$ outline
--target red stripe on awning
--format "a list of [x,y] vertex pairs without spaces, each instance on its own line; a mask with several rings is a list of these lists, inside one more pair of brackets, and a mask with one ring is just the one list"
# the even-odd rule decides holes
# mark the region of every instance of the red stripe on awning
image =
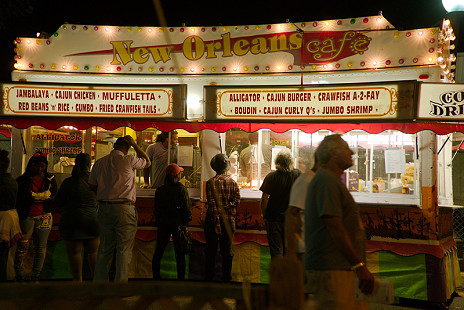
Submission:
[[10,130],[9,130],[6,128],[0,128],[0,134],[4,135],[7,138],[11,138],[11,134]]
[[122,127],[129,127],[138,131],[150,128],[156,128],[162,131],[169,131],[175,129],[183,129],[189,132],[198,132],[204,129],[209,129],[219,132],[224,132],[233,128],[241,129],[247,132],[254,132],[260,129],[270,129],[277,133],[285,132],[292,129],[298,129],[308,133],[313,133],[319,130],[329,130],[335,132],[345,133],[354,130],[363,130],[369,133],[380,133],[387,130],[398,130],[404,133],[416,133],[425,130],[429,130],[441,135],[448,134],[454,132],[460,132],[464,133],[464,123],[445,123],[425,121],[409,122],[359,123],[269,123],[233,122],[229,123],[211,122],[189,122],[152,121],[145,119],[122,119],[100,118],[48,118],[4,117],[0,119],[0,124],[8,124],[20,129],[24,129],[35,125],[44,127],[48,129],[56,129],[66,125],[75,127],[81,130],[87,129],[93,126],[98,126],[109,130],[113,130]]

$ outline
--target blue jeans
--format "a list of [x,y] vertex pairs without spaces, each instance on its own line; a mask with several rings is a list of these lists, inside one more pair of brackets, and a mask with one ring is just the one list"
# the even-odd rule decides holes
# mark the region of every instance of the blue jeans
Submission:
[[22,233],[22,238],[18,241],[15,253],[14,266],[17,279],[22,279],[24,275],[24,259],[27,253],[29,246],[29,240],[33,238],[33,260],[32,277],[34,280],[39,279],[43,266],[45,260],[48,237],[50,233],[53,221],[51,213],[45,213],[45,214],[33,217],[28,217],[24,220],[19,221]]
[[285,255],[286,252],[284,222],[276,221],[271,221],[265,220],[266,227],[271,259],[281,256]]
[[94,281],[109,281],[109,272],[111,265],[114,251],[116,251],[116,268],[115,281],[124,282],[128,282],[128,273],[129,265],[131,261],[133,244],[137,228],[137,213],[134,204],[114,204],[100,203],[98,214],[98,218],[100,226],[100,242],[95,271]]

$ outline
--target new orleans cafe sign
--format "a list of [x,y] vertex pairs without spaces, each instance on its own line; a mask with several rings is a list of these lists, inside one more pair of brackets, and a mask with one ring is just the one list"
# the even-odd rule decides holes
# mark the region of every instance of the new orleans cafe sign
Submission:
[[21,38],[16,39],[17,45],[16,68],[22,70],[68,72],[154,74],[235,74],[343,70],[392,67],[430,64],[437,58],[438,28],[401,31],[394,30],[392,25],[381,16],[294,24],[292,23],[249,26],[205,27],[178,27],[174,28],[97,26],[64,24],[49,39]]

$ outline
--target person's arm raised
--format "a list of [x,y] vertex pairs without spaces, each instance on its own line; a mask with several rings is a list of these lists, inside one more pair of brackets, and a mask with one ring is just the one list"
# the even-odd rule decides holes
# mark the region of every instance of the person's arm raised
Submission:
[[145,153],[130,135],[127,135],[124,137],[129,144],[130,145],[133,147],[137,155],[137,157],[146,159],[146,163],[145,168],[147,168],[151,166],[151,161],[147,154]]

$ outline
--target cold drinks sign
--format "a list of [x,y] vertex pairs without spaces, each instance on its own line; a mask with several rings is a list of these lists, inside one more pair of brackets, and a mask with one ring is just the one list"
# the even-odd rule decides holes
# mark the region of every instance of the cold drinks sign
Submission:
[[326,119],[343,121],[349,119],[411,119],[413,115],[413,103],[415,87],[415,82],[396,82],[392,83],[353,85],[336,85],[317,87],[279,87],[251,88],[229,87],[208,87],[206,91],[207,101],[206,119],[229,120],[254,119],[273,120],[298,120],[305,121]]
[[419,96],[418,119],[432,119],[442,121],[462,121],[464,118],[464,84],[432,83],[421,83]]

